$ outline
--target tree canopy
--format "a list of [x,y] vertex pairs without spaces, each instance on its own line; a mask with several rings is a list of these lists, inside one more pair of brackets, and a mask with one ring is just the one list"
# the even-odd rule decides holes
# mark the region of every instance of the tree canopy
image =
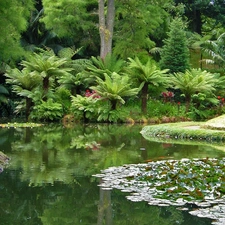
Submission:
[[20,44],[21,33],[26,30],[27,20],[30,10],[33,9],[33,5],[34,1],[32,0],[28,0],[25,2],[22,0],[12,1],[14,0],[8,0],[6,1],[0,1],[0,27],[1,31],[0,40],[0,67],[2,62],[10,62],[10,60],[14,60],[21,56],[23,52],[23,49]]

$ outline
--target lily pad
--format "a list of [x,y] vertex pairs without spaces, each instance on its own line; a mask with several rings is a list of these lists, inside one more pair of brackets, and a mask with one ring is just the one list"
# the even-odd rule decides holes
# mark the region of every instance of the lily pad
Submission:
[[[127,198],[132,201],[146,201],[151,205],[166,206],[173,205],[183,209],[185,205],[194,204],[197,210],[189,212],[192,214],[201,217],[206,217],[214,219],[218,219],[215,224],[224,224],[221,221],[225,220],[225,158],[220,159],[212,158],[206,158],[202,159],[165,160],[138,164],[130,164],[118,167],[112,167],[102,171],[102,173],[95,176],[101,177],[102,182],[99,186],[106,188],[114,188],[119,189],[124,192],[131,192]],[[219,210],[217,210],[216,205]]]

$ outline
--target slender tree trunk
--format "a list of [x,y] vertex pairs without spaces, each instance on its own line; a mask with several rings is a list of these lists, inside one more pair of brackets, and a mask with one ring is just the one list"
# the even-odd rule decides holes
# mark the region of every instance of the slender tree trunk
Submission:
[[191,100],[191,96],[186,96],[186,111],[185,109],[186,113],[188,113],[190,106]]
[[111,110],[116,110],[117,106],[117,100],[111,100],[110,102],[111,106]]
[[48,77],[44,77],[43,80],[43,84],[44,96],[43,101],[47,101],[47,97],[49,86],[49,78]]
[[31,109],[31,108],[33,105],[33,103],[31,99],[26,97],[26,113],[25,111],[26,120],[28,121]]
[[100,57],[103,59],[105,58],[107,54],[111,54],[112,52],[112,45],[113,31],[115,16],[115,0],[107,0],[107,12],[105,17],[105,7],[104,0],[99,0],[99,29],[101,45],[100,53]]
[[145,114],[147,113],[147,103],[148,89],[148,85],[149,84],[145,83],[142,89],[142,94],[141,99],[142,103],[140,104],[142,104],[141,109],[142,109],[142,113]]

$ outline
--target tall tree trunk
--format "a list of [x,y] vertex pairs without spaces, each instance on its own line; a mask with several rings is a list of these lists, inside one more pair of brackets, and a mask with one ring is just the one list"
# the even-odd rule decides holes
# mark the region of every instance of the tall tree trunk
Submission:
[[101,45],[100,53],[100,57],[103,59],[105,58],[107,54],[111,54],[112,52],[112,45],[113,31],[115,16],[115,0],[107,0],[107,12],[105,17],[105,7],[104,0],[99,0],[99,29]]

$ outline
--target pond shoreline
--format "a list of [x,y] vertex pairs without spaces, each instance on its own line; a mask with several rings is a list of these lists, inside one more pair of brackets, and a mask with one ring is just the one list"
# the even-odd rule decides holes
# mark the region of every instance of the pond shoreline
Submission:
[[148,125],[143,128],[141,132],[142,135],[147,139],[150,137],[155,137],[168,139],[169,138],[173,139],[194,140],[212,141],[219,142],[224,142],[225,140],[225,115],[218,117],[205,122],[187,122],[173,123],[169,123],[153,125]]

